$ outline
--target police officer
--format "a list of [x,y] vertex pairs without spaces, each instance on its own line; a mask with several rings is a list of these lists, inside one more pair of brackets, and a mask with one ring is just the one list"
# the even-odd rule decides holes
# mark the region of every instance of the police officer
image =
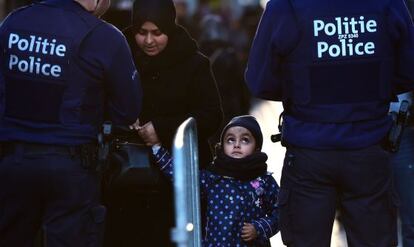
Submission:
[[31,246],[36,234],[41,230],[45,246],[100,246],[105,210],[99,203],[99,180],[95,165],[95,139],[104,118],[109,119],[117,124],[132,124],[140,113],[142,93],[139,81],[126,40],[120,31],[96,17],[106,12],[110,0],[47,0],[17,10],[9,15],[0,28],[0,49],[1,53],[0,91],[0,246]]
[[364,246],[387,247],[397,245],[396,224],[396,200],[392,185],[389,153],[383,150],[380,144],[390,129],[391,121],[387,114],[389,104],[395,93],[412,90],[414,86],[414,35],[412,22],[403,0],[344,0],[270,0],[264,12],[253,43],[246,73],[247,84],[254,96],[283,102],[284,110],[282,141],[287,147],[281,180],[281,188],[279,197],[281,234],[284,244],[295,247],[302,246],[322,247],[329,246],[336,207],[340,206],[349,246]]
[[401,133],[401,139],[398,152],[392,155],[391,160],[393,171],[395,186],[399,199],[400,204],[399,209],[399,215],[401,223],[401,238],[402,246],[407,247],[414,246],[414,166],[414,122],[413,115],[414,111],[413,106],[413,92],[398,95],[399,102],[391,102],[390,111],[398,114],[402,109],[401,105],[405,100],[408,104],[411,110],[406,118],[400,118],[399,127],[401,128],[405,121],[406,125]]

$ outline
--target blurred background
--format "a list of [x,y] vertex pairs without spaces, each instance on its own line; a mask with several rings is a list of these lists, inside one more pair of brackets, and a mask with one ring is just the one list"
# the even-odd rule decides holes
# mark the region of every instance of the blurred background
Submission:
[[[269,155],[268,165],[276,180],[280,182],[281,171],[285,149],[279,143],[271,143],[270,136],[277,133],[277,123],[279,115],[282,111],[281,103],[261,100],[251,98],[244,85],[243,76],[250,47],[257,26],[267,0],[174,0],[177,11],[177,22],[186,28],[193,38],[197,40],[202,51],[210,58],[223,101],[223,106],[226,120],[235,115],[250,113],[257,118],[262,128],[264,136],[263,151]],[[122,30],[128,26],[131,18],[130,11],[132,4],[132,0],[112,0],[111,8],[102,18]],[[31,3],[37,0],[0,0],[0,22],[6,17],[8,13],[17,8]],[[345,234],[338,220],[334,226],[331,247],[346,247]],[[280,237],[280,232],[271,239],[273,247],[283,246]],[[408,6],[412,14],[414,0],[407,0]]]

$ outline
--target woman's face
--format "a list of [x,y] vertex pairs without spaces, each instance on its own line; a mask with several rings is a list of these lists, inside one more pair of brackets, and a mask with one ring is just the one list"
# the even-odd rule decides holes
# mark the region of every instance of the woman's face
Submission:
[[135,36],[135,40],[138,46],[149,56],[157,56],[160,52],[164,50],[168,43],[168,36],[160,31],[158,27],[154,23],[150,22],[145,22],[138,31],[138,32]]
[[254,153],[256,147],[256,143],[255,139],[252,134],[249,130],[243,127],[239,126],[235,126],[228,129],[225,134],[223,140],[223,150],[226,155],[235,158],[243,158]]

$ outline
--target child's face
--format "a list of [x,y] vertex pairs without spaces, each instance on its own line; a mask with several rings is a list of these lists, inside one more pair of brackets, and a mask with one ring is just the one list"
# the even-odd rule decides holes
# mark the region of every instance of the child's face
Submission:
[[233,158],[243,158],[247,156],[252,154],[255,150],[256,146],[256,141],[251,132],[247,129],[239,126],[235,126],[228,129],[225,134],[223,140],[223,150],[225,154]]

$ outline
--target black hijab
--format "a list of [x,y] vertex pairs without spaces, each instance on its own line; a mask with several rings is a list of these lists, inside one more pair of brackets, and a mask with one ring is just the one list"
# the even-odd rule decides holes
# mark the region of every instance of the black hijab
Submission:
[[135,0],[133,4],[132,15],[132,26],[140,28],[146,21],[153,22],[161,31],[169,36],[173,33],[176,27],[175,18],[176,20],[176,12],[174,4],[172,0]]
[[[183,27],[175,23],[176,13],[172,0],[135,0],[133,7],[132,21],[131,25],[124,32],[133,53],[135,63],[138,69],[141,74],[156,72],[175,65],[186,59],[197,52],[198,48],[197,44]],[[155,56],[148,56],[137,45],[134,37],[143,24],[148,21],[155,24],[160,30],[162,32],[168,36],[168,43],[164,50]]]

